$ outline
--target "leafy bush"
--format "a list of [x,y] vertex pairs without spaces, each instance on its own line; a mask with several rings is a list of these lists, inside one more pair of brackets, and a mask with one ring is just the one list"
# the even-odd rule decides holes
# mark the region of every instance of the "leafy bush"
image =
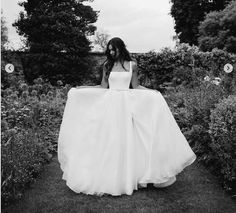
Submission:
[[34,80],[34,85],[30,86],[21,81],[15,83],[12,87],[2,90],[2,94],[1,117],[2,115],[1,132],[2,136],[1,145],[2,156],[1,171],[2,176],[1,177],[2,184],[1,188],[2,204],[6,205],[13,200],[21,197],[24,190],[36,177],[42,169],[43,164],[50,161],[52,154],[56,152],[57,147],[57,139],[67,93],[70,88],[69,85],[63,87],[61,81],[58,81],[58,87],[53,87],[48,83],[44,83],[40,78]]
[[224,65],[227,63],[234,65],[234,69],[236,69],[236,55],[228,53],[222,50],[217,49],[213,49],[212,52],[203,52],[199,50],[197,46],[190,46],[187,44],[180,44],[175,50],[171,50],[166,48],[158,53],[152,52],[141,54],[135,54],[133,55],[136,60],[138,64],[139,70],[140,83],[145,86],[156,89],[161,90],[161,86],[167,82],[172,82],[173,86],[184,85],[182,86],[193,88],[200,85],[205,76],[218,77],[222,78],[222,84],[228,91],[228,93],[236,92],[236,72],[228,73],[224,73]]
[[235,166],[236,124],[236,94],[228,96],[228,92],[222,83],[217,85],[210,81],[202,81],[199,86],[192,88],[186,87],[182,85],[174,88],[166,92],[165,96],[175,118],[181,129],[194,151],[198,155],[198,160],[208,167],[212,172],[217,174],[217,176],[227,191],[231,192],[235,183],[235,172],[236,164]]
[[198,87],[192,88],[187,88],[183,86],[180,86],[173,90],[172,92],[168,91],[167,96],[167,100],[171,108],[175,118],[177,122],[181,128],[189,142],[192,146],[197,154],[203,159],[205,158],[205,155],[208,155],[209,145],[208,145],[210,137],[207,131],[209,127],[210,117],[210,111],[219,100],[221,98],[227,95],[222,86],[218,85],[215,85],[210,82],[206,82],[202,81]]
[[170,90],[163,95],[169,106],[171,110],[173,115],[174,115],[175,119],[182,130],[183,131],[187,129],[189,129],[189,124],[190,122],[189,117],[190,119],[190,114],[185,107],[184,100],[184,96],[183,92],[180,88],[174,87],[174,88]]
[[211,157],[212,167],[214,167],[214,172],[218,174],[221,178],[225,188],[231,191],[233,190],[233,184],[235,187],[236,181],[236,151],[235,153],[236,147],[236,95],[230,95],[230,96],[221,100],[211,112],[210,118],[209,129],[209,133],[211,138],[210,145],[212,155]]
[[160,53],[152,52],[141,54],[135,54],[133,55],[137,63],[140,70],[139,75],[140,83],[145,86],[150,87],[148,88],[160,89],[159,87],[162,83],[171,81],[173,77],[173,71],[175,66],[176,66],[175,62],[177,59],[176,53],[167,48],[164,48]]

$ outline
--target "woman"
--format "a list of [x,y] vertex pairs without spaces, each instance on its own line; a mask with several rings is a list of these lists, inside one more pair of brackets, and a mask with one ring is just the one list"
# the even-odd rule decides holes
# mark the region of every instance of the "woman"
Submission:
[[92,194],[99,195],[108,194],[116,196],[124,194],[130,195],[140,187],[146,187],[148,183],[153,183],[155,187],[165,187],[173,184],[176,180],[176,175],[180,172],[187,166],[194,162],[196,157],[179,128],[165,100],[160,92],[141,86],[138,80],[136,63],[132,61],[123,41],[119,38],[113,38],[108,43],[106,51],[107,59],[104,64],[101,85],[96,86],[73,88],[69,91],[59,135],[58,144],[58,158],[63,174],[62,178],[66,180],[66,184],[74,191],[78,193]]

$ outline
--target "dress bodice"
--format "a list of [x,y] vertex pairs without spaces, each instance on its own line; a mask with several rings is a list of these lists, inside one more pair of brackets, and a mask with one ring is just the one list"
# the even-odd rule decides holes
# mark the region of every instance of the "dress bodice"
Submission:
[[132,63],[130,60],[129,65],[130,63],[129,70],[130,71],[111,71],[108,79],[109,87],[109,89],[125,90],[129,89],[129,87],[132,75]]

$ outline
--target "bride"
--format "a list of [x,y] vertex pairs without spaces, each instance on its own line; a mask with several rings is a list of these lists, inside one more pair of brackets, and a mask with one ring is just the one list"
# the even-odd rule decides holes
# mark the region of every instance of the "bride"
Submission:
[[58,158],[63,174],[62,179],[66,181],[67,186],[76,193],[82,193],[100,196],[106,194],[117,196],[124,194],[130,195],[140,187],[146,187],[148,183],[152,183],[156,188],[171,186],[176,180],[176,175],[182,171],[185,167],[191,164],[195,161],[196,157],[175,120],[163,96],[159,91],[150,89],[140,85],[138,79],[137,64],[132,60],[128,51],[123,41],[119,38],[115,37],[108,42],[107,48],[105,53],[107,58],[103,66],[102,80],[100,85],[94,86],[87,86],[72,88],[69,90],[58,139]]

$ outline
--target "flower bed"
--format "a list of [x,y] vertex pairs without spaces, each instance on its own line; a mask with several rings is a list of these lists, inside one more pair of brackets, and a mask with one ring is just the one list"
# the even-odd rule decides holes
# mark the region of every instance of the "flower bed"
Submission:
[[1,187],[2,205],[7,205],[10,201],[21,197],[24,190],[37,176],[43,168],[43,164],[50,161],[52,154],[56,152],[57,146],[57,140],[59,128],[61,122],[63,110],[64,110],[65,98],[70,85],[62,86],[62,82],[58,82],[58,87],[53,87],[49,84],[43,82],[40,78],[35,80],[35,84],[29,86],[25,83],[21,81],[14,83],[12,87],[2,90],[2,95],[1,114],[2,118],[1,127],[1,148],[2,152],[1,175],[2,173],[1,179],[2,183]]
[[235,183],[236,177],[235,172],[236,164],[235,166],[236,158],[235,153],[236,139],[235,141],[236,135],[236,94],[229,95],[222,85],[222,84],[217,85],[209,81],[204,82],[198,87],[190,89],[183,87],[176,88],[166,93],[166,99],[171,108],[175,118],[181,129],[197,156],[198,160],[205,164],[217,177],[227,191],[235,196],[236,191],[233,191],[233,186]]

